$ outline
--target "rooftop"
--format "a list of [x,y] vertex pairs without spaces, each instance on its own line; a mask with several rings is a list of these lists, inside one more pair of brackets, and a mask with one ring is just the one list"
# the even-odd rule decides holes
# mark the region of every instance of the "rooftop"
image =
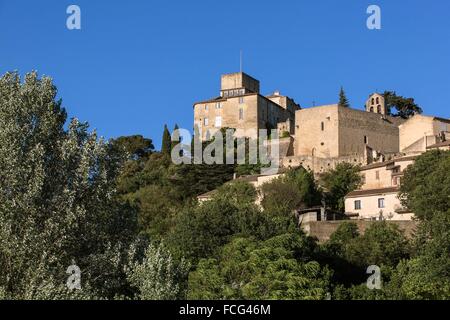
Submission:
[[450,146],[450,140],[448,140],[446,141],[441,142],[428,146],[427,145],[427,149],[432,149],[441,147]]
[[399,189],[398,187],[387,187],[389,188],[384,188],[365,190],[359,190],[351,192],[345,197],[347,198],[351,198],[365,196],[379,195],[391,193],[396,193],[400,190]]
[[413,160],[418,157],[416,156],[418,155],[414,155],[412,156],[407,156],[401,157],[386,161],[383,162],[370,164],[362,167],[361,170],[362,171],[377,168],[385,167],[389,165],[393,164],[397,162],[408,161]]

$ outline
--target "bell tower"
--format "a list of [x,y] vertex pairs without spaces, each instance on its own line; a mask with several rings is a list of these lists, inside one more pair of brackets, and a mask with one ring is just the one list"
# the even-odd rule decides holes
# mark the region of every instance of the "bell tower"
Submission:
[[367,112],[376,113],[384,115],[387,115],[387,110],[385,102],[385,98],[381,94],[375,93],[371,95],[370,94],[369,98],[366,103],[366,110]]

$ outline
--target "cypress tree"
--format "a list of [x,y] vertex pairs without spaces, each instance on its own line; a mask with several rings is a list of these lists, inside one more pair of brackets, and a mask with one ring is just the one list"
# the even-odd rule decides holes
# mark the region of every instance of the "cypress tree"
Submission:
[[341,107],[350,107],[349,102],[347,98],[343,89],[343,87],[341,87],[339,95],[339,104],[337,104]]
[[174,140],[171,145],[171,149],[172,151],[174,147],[181,142],[180,140],[180,136],[179,134],[175,134],[179,128],[179,127],[176,123],[174,129],[173,133],[174,135]]
[[163,133],[161,151],[162,153],[167,155],[170,156],[171,152],[171,136],[169,131],[166,124],[165,124]]

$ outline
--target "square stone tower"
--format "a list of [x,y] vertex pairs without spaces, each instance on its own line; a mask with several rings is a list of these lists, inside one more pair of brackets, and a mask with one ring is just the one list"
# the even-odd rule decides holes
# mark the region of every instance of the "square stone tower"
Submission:
[[255,93],[258,94],[260,89],[260,82],[252,77],[242,72],[237,73],[225,74],[221,76],[221,88],[220,95],[225,98],[230,97],[243,95],[251,93]]

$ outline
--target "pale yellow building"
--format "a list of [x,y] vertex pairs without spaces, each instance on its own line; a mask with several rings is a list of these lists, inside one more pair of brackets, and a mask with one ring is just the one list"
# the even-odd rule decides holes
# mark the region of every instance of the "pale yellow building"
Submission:
[[379,189],[382,188],[397,187],[401,184],[401,180],[403,176],[404,171],[408,166],[413,164],[416,156],[406,156],[387,161],[376,163],[362,167],[360,171],[362,178],[363,183],[360,189],[363,190]]
[[399,140],[400,152],[408,154],[419,154],[427,151],[432,146],[450,139],[450,119],[447,119],[438,117],[421,115],[415,115],[399,126],[400,134],[400,142]]
[[268,96],[264,96],[260,94],[260,85],[259,81],[242,72],[237,73],[227,74],[221,76],[220,96],[207,100],[194,103],[194,125],[201,134],[203,140],[209,140],[215,132],[221,128],[231,128],[240,130],[236,136],[244,136],[252,138],[257,138],[259,129],[276,129],[294,134],[294,124],[295,111],[301,108],[291,98],[281,95],[278,91],[273,94]]
[[347,215],[354,219],[373,220],[411,220],[415,215],[403,207],[398,196],[399,189],[404,172],[406,168],[414,163],[416,156],[408,156],[380,163],[376,163],[362,167],[360,172],[363,183],[359,190],[349,193],[345,199],[345,211]]
[[346,196],[345,203],[346,213],[351,219],[372,220],[386,220],[399,221],[412,220],[415,215],[402,206],[399,198],[398,197],[398,187],[388,187],[390,188],[385,188],[366,190],[360,190],[352,192]]

